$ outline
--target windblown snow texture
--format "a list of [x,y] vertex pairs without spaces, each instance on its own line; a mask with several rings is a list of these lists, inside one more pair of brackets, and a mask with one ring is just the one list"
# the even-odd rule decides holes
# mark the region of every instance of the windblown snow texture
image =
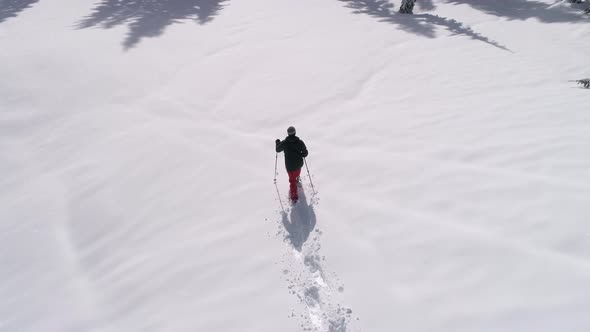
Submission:
[[[457,332],[590,332],[590,133],[589,90],[571,81],[589,77],[590,19],[582,4],[553,0],[417,0],[412,14],[399,14],[401,0],[129,0],[0,0],[0,279],[0,332],[262,332],[331,332]],[[275,141],[293,124],[311,152],[307,162],[319,195],[304,187],[304,198],[292,207],[286,199],[289,186],[281,159],[274,188]]]

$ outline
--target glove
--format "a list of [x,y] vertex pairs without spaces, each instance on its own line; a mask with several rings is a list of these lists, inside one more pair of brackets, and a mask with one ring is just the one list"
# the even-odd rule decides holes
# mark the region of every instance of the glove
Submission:
[[278,144],[281,142],[280,139],[276,139],[275,143]]

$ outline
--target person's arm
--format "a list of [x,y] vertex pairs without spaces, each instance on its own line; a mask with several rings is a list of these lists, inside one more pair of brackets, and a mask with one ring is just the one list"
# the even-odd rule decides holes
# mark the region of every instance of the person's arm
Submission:
[[304,158],[308,156],[308,151],[304,142],[302,140],[301,143],[301,147],[302,157],[304,157]]
[[276,139],[275,144],[276,142],[276,152],[279,153],[277,152],[282,152],[284,150],[284,146],[283,142],[280,141],[280,139]]

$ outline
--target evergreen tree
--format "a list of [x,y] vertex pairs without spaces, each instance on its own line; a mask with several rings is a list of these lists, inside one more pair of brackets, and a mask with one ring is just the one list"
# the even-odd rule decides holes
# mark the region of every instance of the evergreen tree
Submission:
[[584,9],[585,13],[590,14],[590,0],[569,0],[570,3],[577,4],[586,4],[586,8]]
[[416,0],[402,0],[402,3],[400,7],[399,12],[405,14],[412,14],[413,12],[413,10]]

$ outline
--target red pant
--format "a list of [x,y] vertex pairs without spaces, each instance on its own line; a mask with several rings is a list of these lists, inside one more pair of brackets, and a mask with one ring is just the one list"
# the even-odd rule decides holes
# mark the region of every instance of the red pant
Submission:
[[294,201],[298,200],[298,191],[297,184],[299,175],[300,177],[301,169],[297,169],[299,170],[292,171],[288,171],[289,180],[290,186],[290,197],[292,201]]

